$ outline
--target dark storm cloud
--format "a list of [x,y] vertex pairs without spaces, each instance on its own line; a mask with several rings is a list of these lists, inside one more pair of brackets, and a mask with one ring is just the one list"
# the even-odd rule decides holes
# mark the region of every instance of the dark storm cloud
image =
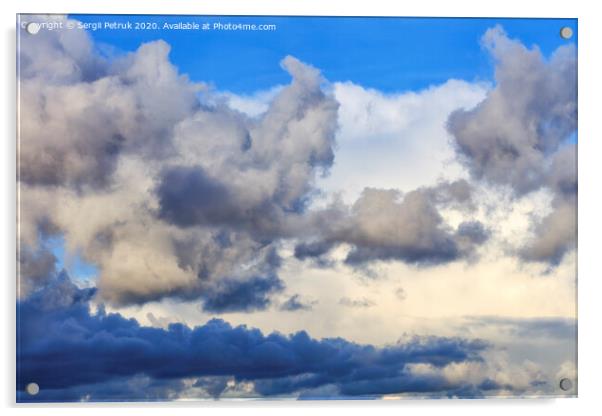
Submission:
[[[282,260],[273,244],[253,241],[246,235],[218,228],[205,242],[194,238],[173,241],[175,251],[179,267],[187,271],[194,272],[197,280],[196,285],[174,293],[174,297],[186,300],[200,300],[203,310],[214,313],[247,312],[264,309],[270,305],[272,295],[283,291],[285,286],[278,273]],[[148,298],[138,299],[130,299],[129,302],[144,303]],[[238,266],[239,273],[225,274]],[[241,264],[255,264],[243,271]]]
[[[159,185],[156,191],[159,204],[159,217],[165,221],[183,227],[203,226],[211,228],[222,227],[224,238],[228,229],[236,229],[248,232],[255,240],[268,242],[286,232],[287,211],[273,199],[265,199],[250,203],[239,197],[240,192],[215,178],[210,177],[206,171],[200,166],[175,166],[167,169],[161,176]],[[293,214],[297,213],[292,209]]]
[[328,253],[332,249],[335,244],[333,242],[325,241],[313,241],[315,242],[301,243],[295,246],[294,253],[295,257],[300,260],[304,260],[308,258],[314,258],[322,256]]
[[198,378],[194,385],[196,387],[201,387],[214,398],[219,398],[224,391],[227,387],[228,383],[231,379],[231,377],[225,376],[215,376],[211,377],[202,377]]
[[[415,338],[405,343],[380,348],[352,343],[340,338],[316,340],[303,331],[287,336],[276,333],[265,335],[258,330],[243,326],[233,327],[222,320],[214,319],[202,326],[191,328],[181,324],[172,324],[166,329],[141,327],[135,319],[127,319],[118,314],[107,314],[102,307],[94,314],[90,313],[88,301],[93,294],[93,290],[76,288],[63,272],[60,277],[19,303],[17,386],[22,400],[76,400],[75,394],[92,399],[113,398],[113,388],[128,383],[134,387],[136,379],[145,381],[141,385],[156,386],[158,390],[152,395],[158,398],[169,398],[168,394],[160,392],[162,386],[177,391],[176,383],[183,378],[229,376],[238,381],[253,381],[256,386],[256,392],[263,395],[292,394],[311,386],[335,385],[341,395],[366,395],[410,391],[434,391],[452,386],[439,378],[431,379],[412,374],[407,365],[421,363],[439,368],[451,363],[481,360],[480,354],[487,346],[483,341],[435,337]],[[41,386],[41,394],[30,399],[23,395],[24,386],[33,380]],[[128,401],[149,398],[149,391],[132,389]],[[217,395],[223,384],[209,388]]]
[[451,114],[448,121],[448,129],[454,137],[457,153],[468,168],[473,178],[483,180],[496,185],[509,185],[518,197],[545,187],[554,193],[553,212],[534,225],[534,237],[518,253],[523,260],[548,263],[553,266],[558,264],[567,253],[575,249],[577,173],[576,145],[569,142],[577,127],[577,55],[573,45],[560,46],[549,59],[544,58],[537,47],[529,49],[518,41],[509,38],[500,26],[487,31],[483,38],[483,44],[492,55],[496,62],[495,76],[496,86],[481,103],[471,110],[459,110]]
[[226,222],[233,222],[240,220],[236,202],[226,186],[222,185],[215,179],[210,178],[201,167],[175,167],[166,171],[163,175],[158,189],[159,201],[161,209],[160,217],[180,226],[187,226],[198,224],[220,225]]
[[77,402],[143,402],[166,401],[177,399],[186,386],[182,380],[162,379],[155,379],[145,376],[117,376],[106,381],[75,385],[58,389],[47,389],[42,387],[37,395],[32,396],[21,390],[17,390],[17,402],[22,403],[49,402],[54,403]]
[[298,243],[294,249],[294,254],[295,258],[302,261],[309,260],[312,266],[320,268],[331,268],[336,265],[336,261],[331,259],[329,256],[330,251],[337,246],[337,242],[333,241],[317,240],[319,241],[311,241]]
[[258,276],[239,281],[231,279],[221,279],[216,287],[212,288],[209,292],[201,295],[203,300],[203,310],[210,312],[219,313],[239,311],[251,311],[261,309],[265,309],[270,303],[270,295],[281,291],[285,288],[283,282],[275,275],[269,275],[267,276]]
[[[376,366],[363,369],[347,376],[343,383],[335,377],[319,375],[307,375],[275,379],[258,380],[255,384],[256,391],[264,395],[289,395],[300,390],[304,391],[302,399],[323,398],[330,395],[339,398],[378,398],[385,394],[414,393],[430,393],[438,395],[457,386],[457,384],[450,382],[440,375],[419,375],[413,374],[409,371],[400,370],[396,367],[388,368],[384,366]],[[316,394],[316,389],[324,385],[336,386],[336,393],[327,390],[327,394]]]

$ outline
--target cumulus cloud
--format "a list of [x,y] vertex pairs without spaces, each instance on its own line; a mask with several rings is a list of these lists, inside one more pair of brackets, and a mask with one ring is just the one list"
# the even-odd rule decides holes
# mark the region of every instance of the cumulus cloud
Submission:
[[330,175],[319,180],[320,187],[330,192],[342,192],[345,203],[353,203],[365,187],[408,190],[431,185],[440,179],[443,171],[445,178],[452,181],[465,176],[461,165],[457,163],[453,148],[449,145],[451,138],[445,127],[449,114],[456,109],[471,109],[485,97],[488,85],[484,83],[471,83],[452,79],[440,85],[435,85],[422,90],[386,93],[349,82],[333,82],[335,97],[340,104],[339,113],[340,129],[337,134],[337,144],[336,159]]
[[86,32],[79,30],[44,30],[34,37],[23,36],[23,43],[19,49],[20,81],[20,126],[19,179],[25,183],[39,185],[80,187],[98,187],[107,186],[121,152],[134,151],[149,158],[165,156],[168,146],[168,138],[175,124],[191,114],[198,105],[196,94],[199,86],[188,81],[167,59],[170,48],[166,42],[159,41],[142,45],[136,52],[110,63],[102,60],[93,52],[94,45]]
[[[99,296],[115,304],[142,303],[171,296],[189,299],[200,298],[210,312],[262,309],[269,304],[269,296],[285,287],[277,274],[280,263],[277,251],[279,238],[294,232],[312,192],[315,178],[332,165],[338,103],[320,88],[324,81],[318,70],[289,56],[282,60],[282,68],[291,74],[292,83],[277,90],[262,116],[251,118],[226,106],[220,98],[203,101],[197,93],[204,86],[191,82],[169,62],[169,46],[163,40],[141,45],[136,51],[108,61],[99,57],[86,31],[41,31],[34,42],[27,35],[19,57],[22,72],[21,107],[22,114],[19,161],[20,192],[24,207],[21,217],[24,281],[36,281],[35,268],[44,266],[51,258],[31,255],[41,243],[40,230],[49,223],[52,235],[64,235],[68,250],[81,251],[83,258],[99,267]],[[41,43],[47,48],[43,54],[34,54]],[[49,59],[61,68],[43,64]]]
[[432,265],[450,262],[470,256],[478,246],[488,239],[488,232],[480,222],[473,221],[463,222],[455,229],[448,225],[441,214],[441,208],[453,206],[470,210],[472,198],[471,187],[464,179],[449,183],[444,182],[432,187],[424,187],[404,194],[396,190],[366,188],[356,202],[349,208],[340,212],[323,233],[327,237],[322,240],[300,243],[295,250],[295,256],[299,259],[322,256],[337,244],[346,243],[352,246],[345,260],[346,264],[358,266],[374,260],[398,260],[417,265]]
[[548,188],[552,190],[555,196],[552,201],[552,210],[533,226],[533,237],[518,251],[521,258],[527,261],[546,262],[552,266],[558,265],[563,259],[566,254],[576,249],[577,239],[577,153],[576,144],[569,144],[562,148],[553,155],[550,171],[546,178]]
[[[19,76],[26,79],[41,78],[52,84],[67,84],[83,80],[92,80],[97,78],[107,71],[106,62],[95,53],[93,42],[87,32],[79,30],[42,30],[35,36],[20,36],[19,65]],[[63,15],[37,15],[34,21],[45,24],[64,24],[68,19]]]
[[[201,326],[191,328],[181,324],[172,324],[166,329],[141,327],[135,319],[127,319],[118,314],[107,314],[101,306],[95,314],[90,313],[89,302],[94,289],[78,289],[64,272],[18,304],[20,314],[17,337],[19,344],[17,382],[20,400],[48,401],[66,399],[72,395],[80,394],[90,400],[114,399],[114,385],[130,384],[128,400],[148,399],[152,396],[160,398],[174,398],[186,379],[196,379],[196,385],[205,388],[214,396],[219,396],[230,378],[238,382],[253,382],[255,395],[297,395],[305,389],[333,385],[338,395],[362,396],[404,392],[444,391],[458,386],[439,376],[414,376],[408,368],[409,364],[427,363],[438,369],[452,363],[479,361],[487,346],[483,341],[432,337],[414,338],[406,342],[383,347],[356,344],[340,338],[316,340],[303,331],[288,336],[276,333],[265,335],[258,330],[243,326],[233,327],[222,320],[214,319]],[[23,391],[26,384],[33,380],[42,387],[39,396],[26,396]],[[137,380],[142,387],[153,386],[157,389],[134,388]]]
[[473,109],[456,111],[450,115],[448,122],[449,131],[453,134],[455,146],[458,154],[474,178],[496,185],[509,186],[518,197],[542,188],[550,189],[556,196],[553,206],[553,212],[534,227],[534,239],[518,252],[523,259],[557,264],[567,252],[575,248],[576,209],[574,196],[577,188],[576,175],[576,145],[569,141],[577,126],[576,53],[574,45],[561,46],[547,60],[536,46],[530,49],[516,40],[510,39],[499,25],[486,32],[482,39],[483,45],[495,59],[496,65],[495,75],[496,85],[482,102]]
[[[280,91],[274,98],[265,114],[257,120],[248,120],[239,113],[223,108],[199,113],[179,126],[174,139],[181,152],[175,167],[164,171],[158,191],[161,215],[179,225],[210,224],[227,225],[236,223],[271,234],[279,234],[285,214],[302,212],[316,175],[331,166],[334,156],[333,150],[338,103],[320,89],[322,79],[318,71],[292,57],[286,57],[281,64],[293,77],[292,83]],[[214,205],[208,206],[202,201],[188,198],[203,198],[203,194],[207,194],[204,201],[215,201]],[[217,205],[224,209],[219,218],[214,211]]]
[[522,259],[529,261],[546,262],[552,265],[558,265],[562,260],[565,254],[576,248],[577,234],[577,222],[576,199],[571,198],[566,200],[556,199],[553,204],[553,210],[534,226],[534,237],[518,251]]
[[[321,210],[308,207],[317,190],[316,183],[333,165],[339,105],[317,69],[290,56],[283,58],[280,66],[291,75],[291,83],[274,89],[264,110],[251,117],[227,105],[221,95],[191,81],[169,61],[169,45],[161,40],[141,45],[136,51],[110,59],[101,58],[85,31],[42,31],[35,39],[50,48],[38,57],[28,36],[19,57],[23,74],[20,100],[22,112],[19,165],[23,259],[43,267],[44,263],[27,256],[41,245],[40,230],[48,229],[47,235],[64,235],[68,251],[81,253],[83,258],[99,268],[98,297],[115,305],[139,304],[168,297],[200,299],[206,310],[214,313],[260,310],[270,305],[271,296],[285,290],[278,273],[281,262],[278,251],[285,238],[298,242],[295,253],[298,258],[312,258],[323,267],[333,266],[327,255],[330,249],[343,243],[353,246],[346,262],[356,268],[374,260],[397,260],[419,265],[433,265],[468,257],[485,239],[486,231],[471,223],[453,229],[447,226],[439,212],[439,206],[470,207],[471,187],[461,180],[403,194],[393,190],[367,189],[352,206],[336,203]],[[22,279],[35,282],[35,273],[26,269]],[[40,63],[49,57],[65,71]]]
[[576,54],[573,46],[561,46],[547,62],[538,48],[529,49],[517,41],[509,38],[500,26],[487,31],[482,40],[485,47],[492,55],[496,62],[496,87],[488,93],[487,98],[473,109],[456,111],[449,117],[449,128],[454,136],[458,151],[475,177],[485,179],[494,183],[509,184],[519,193],[525,193],[541,186],[545,176],[546,157],[558,150],[559,145],[576,129]]
[[49,279],[53,277],[57,260],[56,256],[52,252],[46,248],[41,246],[35,249],[26,245],[18,252],[18,259],[20,283],[19,291],[22,296],[25,296],[38,286],[42,286],[47,283]]
[[[414,393],[475,397],[518,388],[508,378],[482,371],[486,343],[458,338],[419,337],[387,346],[360,345],[341,338],[316,340],[303,331],[291,335],[269,334],[216,319],[194,328],[148,314],[147,319],[159,328],[150,328],[117,314],[107,314],[102,306],[93,314],[89,304],[137,305],[169,298],[199,302],[202,310],[211,314],[257,311],[271,306],[287,289],[280,276],[284,253],[294,244],[294,257],[325,267],[334,266],[332,251],[344,252],[344,263],[357,269],[375,262],[399,261],[424,268],[472,258],[490,236],[490,230],[475,218],[474,186],[465,180],[436,180],[433,171],[425,172],[423,184],[399,187],[393,174],[391,189],[383,189],[380,176],[371,178],[379,187],[358,185],[357,197],[316,207],[310,204],[335,161],[336,136],[358,141],[397,136],[408,126],[421,124],[420,140],[408,139],[403,148],[384,147],[393,157],[388,162],[389,172],[398,172],[398,153],[420,142],[420,152],[409,152],[421,165],[427,156],[439,164],[449,157],[439,121],[453,108],[465,108],[451,115],[449,126],[456,139],[457,149],[474,178],[515,188],[518,197],[544,186],[554,192],[553,210],[533,227],[533,239],[518,252],[524,260],[558,263],[573,246],[576,189],[575,146],[563,140],[574,125],[569,88],[555,85],[569,79],[574,68],[571,49],[561,49],[548,62],[535,50],[526,49],[495,29],[484,40],[499,61],[498,86],[473,110],[486,88],[454,81],[418,94],[387,96],[349,84],[327,85],[319,70],[288,55],[280,64],[291,77],[290,84],[273,88],[256,106],[190,81],[169,60],[169,45],[161,40],[142,45],[134,52],[108,59],[100,57],[86,31],[42,31],[34,38],[24,36],[20,51],[19,256],[18,399],[23,401],[175,399],[181,397],[265,396],[338,397]],[[95,287],[82,290],[55,269],[58,261],[45,240],[59,235],[64,238],[67,253],[77,253],[100,270]],[[315,303],[296,293],[275,304],[282,312],[309,311]],[[356,308],[376,306],[371,299],[356,296],[339,298],[340,305]],[[32,380],[43,388],[39,396],[26,396],[22,388]],[[529,132],[526,146],[513,128]],[[513,74],[514,60],[523,61],[522,73]],[[439,102],[432,120],[424,109]],[[365,159],[371,145],[354,149]],[[535,324],[529,330],[545,333],[546,327]],[[502,108],[503,122],[495,119],[497,108]],[[405,291],[397,289],[396,299],[405,300]],[[539,380],[534,369],[524,379]],[[451,210],[458,221],[449,221],[446,212]],[[541,98],[527,95],[545,89]],[[496,132],[493,140],[482,129]],[[342,121],[345,132],[336,135]]]

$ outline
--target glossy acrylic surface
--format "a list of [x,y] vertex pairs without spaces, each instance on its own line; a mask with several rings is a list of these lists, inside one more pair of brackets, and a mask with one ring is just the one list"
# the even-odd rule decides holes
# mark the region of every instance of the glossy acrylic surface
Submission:
[[[577,245],[577,21],[573,19],[491,19],[87,15],[19,15],[17,24],[18,84],[18,204],[17,402],[202,400],[207,399],[357,399],[523,397],[575,397],[577,393],[576,353]],[[570,37],[561,35],[561,28],[570,28]]]

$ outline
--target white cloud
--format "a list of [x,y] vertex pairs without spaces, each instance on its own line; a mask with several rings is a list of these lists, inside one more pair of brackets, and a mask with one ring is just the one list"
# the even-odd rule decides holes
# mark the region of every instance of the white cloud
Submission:
[[281,90],[282,90],[283,86],[275,86],[267,90],[261,90],[249,95],[242,95],[229,92],[217,93],[219,97],[223,97],[230,108],[246,114],[251,117],[255,117],[259,116],[267,111],[270,103]]
[[[104,300],[148,302],[141,306],[121,307],[119,311],[146,324],[164,326],[167,322],[204,323],[213,315],[199,307],[199,299],[246,266],[237,283],[249,282],[259,272],[271,271],[272,253],[278,250],[283,259],[278,275],[286,285],[286,292],[273,294],[276,302],[270,309],[249,313],[226,311],[222,316],[230,322],[288,333],[304,329],[316,337],[342,337],[356,342],[380,345],[394,342],[404,334],[466,335],[500,341],[497,328],[482,326],[465,328],[465,317],[488,315],[518,318],[575,317],[575,254],[569,252],[554,270],[523,264],[515,258],[516,250],[530,234],[531,215],[546,218],[552,196],[544,189],[517,200],[500,188],[480,186],[472,217],[494,230],[489,244],[479,248],[479,260],[467,263],[456,262],[427,268],[410,266],[398,261],[375,261],[376,278],[368,278],[342,263],[358,240],[378,240],[397,222],[404,247],[424,230],[423,217],[406,215],[396,200],[420,187],[433,187],[438,181],[468,178],[468,173],[457,160],[446,125],[449,115],[458,109],[471,110],[487,96],[490,86],[454,80],[417,92],[386,94],[347,82],[332,85],[333,96],[323,93],[318,70],[289,57],[282,62],[293,77],[293,83],[247,96],[216,92],[213,110],[196,109],[196,85],[187,82],[167,60],[169,47],[161,42],[144,46],[94,83],[87,79],[93,67],[76,66],[82,60],[89,62],[89,39],[60,39],[65,50],[78,45],[83,54],[65,58],[60,67],[31,67],[24,72],[25,109],[31,117],[23,126],[21,156],[25,167],[21,193],[21,242],[35,248],[40,224],[47,219],[65,235],[68,252],[78,252],[101,268],[98,285]],[[274,241],[289,231],[277,220],[295,216],[296,204],[318,188],[325,198],[312,206],[316,209],[339,193],[349,208],[368,186],[385,204],[371,204],[352,230],[365,232],[358,239],[347,238],[328,255],[334,266],[323,269],[293,258],[293,241]],[[185,205],[191,228],[177,226],[182,217],[163,211],[163,221],[156,217],[163,207],[155,192],[166,167],[190,168],[201,165],[228,193],[197,172],[168,184],[174,210]],[[294,316],[275,307],[295,295],[312,300],[312,308]],[[217,205],[193,198],[186,186],[190,177],[220,198]],[[449,378],[482,376],[492,370],[454,367],[445,370]],[[233,219],[242,230],[223,238],[210,227]],[[338,110],[337,147],[329,176],[316,179],[317,167],[328,167],[332,161],[335,118]],[[442,210],[442,224],[456,228],[466,215]],[[27,271],[35,281],[48,267],[49,258],[43,256]],[[147,106],[136,105],[150,85],[162,85]],[[529,365],[514,381],[534,379],[538,369]],[[547,256],[558,244],[535,246],[534,256]],[[559,373],[572,374],[570,357],[564,356]],[[80,186],[90,177],[103,179],[91,189]],[[293,222],[294,237],[302,237],[304,224]],[[562,241],[571,228],[565,223],[556,230]],[[509,358],[516,363],[527,363],[524,351]],[[87,117],[90,103],[103,111],[95,117]],[[267,243],[246,234],[251,230],[265,237]],[[491,376],[501,382],[513,376],[499,373]],[[410,212],[428,214],[425,203]],[[171,294],[195,300],[161,299]],[[559,188],[566,178],[550,178]],[[52,187],[38,181],[50,178]],[[204,284],[207,275],[216,286]],[[156,139],[151,143],[145,142],[146,135]],[[253,152],[246,148],[252,137]],[[183,251],[174,242],[187,246]]]
[[[452,79],[441,85],[434,86],[417,92],[385,93],[349,82],[334,82],[331,87],[339,104],[337,142],[334,164],[327,176],[318,180],[317,184],[325,193],[342,192],[345,202],[353,203],[365,187],[397,189],[407,191],[422,186],[431,185],[441,178],[454,179],[466,176],[462,168],[455,160],[454,152],[450,144],[451,137],[446,129],[447,118],[455,110],[472,108],[485,98],[489,85],[482,83],[471,83]],[[264,111],[280,86],[248,95],[224,94],[230,107],[254,117]]]
[[453,150],[450,145],[450,137],[446,130],[446,120],[451,112],[460,108],[472,108],[485,97],[487,85],[451,80],[444,84],[416,92],[386,94],[351,83],[334,83],[334,96],[340,104],[339,113],[339,131],[337,135],[337,149],[330,175],[318,181],[318,186],[328,192],[343,192],[344,200],[349,203],[354,202],[365,187],[390,188],[408,191],[421,186],[431,185],[441,178],[452,180],[465,176],[462,169],[455,160]]

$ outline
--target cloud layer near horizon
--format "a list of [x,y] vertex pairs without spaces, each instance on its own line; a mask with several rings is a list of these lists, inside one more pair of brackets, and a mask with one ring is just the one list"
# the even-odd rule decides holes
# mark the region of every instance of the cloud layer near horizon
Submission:
[[[412,373],[409,365],[424,364],[440,369],[450,364],[483,360],[480,355],[488,346],[483,341],[436,337],[416,338],[408,342],[380,348],[352,343],[340,338],[316,340],[303,331],[287,336],[276,333],[265,335],[258,330],[243,326],[233,327],[222,320],[214,319],[201,326],[193,328],[174,323],[166,329],[142,327],[134,319],[126,319],[118,314],[108,314],[101,308],[95,315],[90,312],[89,301],[96,289],[78,289],[63,272],[19,305],[18,348],[18,388],[22,391],[28,382],[35,380],[42,388],[42,395],[33,400],[64,400],[72,394],[77,397],[78,388],[85,387],[90,400],[116,399],[113,393],[107,394],[107,382],[119,384],[126,380],[144,376],[171,386],[163,391],[184,390],[183,379],[193,378],[216,398],[228,387],[206,386],[204,376],[219,381],[220,377],[232,378],[235,383],[252,382],[254,387],[251,395],[268,396],[298,394],[303,391],[319,395],[319,388],[329,387],[328,393],[340,396],[368,396],[408,392],[450,393],[466,386],[461,382],[452,382],[440,374],[421,375]],[[139,391],[126,391],[128,400],[152,399],[156,391],[145,386]]]

